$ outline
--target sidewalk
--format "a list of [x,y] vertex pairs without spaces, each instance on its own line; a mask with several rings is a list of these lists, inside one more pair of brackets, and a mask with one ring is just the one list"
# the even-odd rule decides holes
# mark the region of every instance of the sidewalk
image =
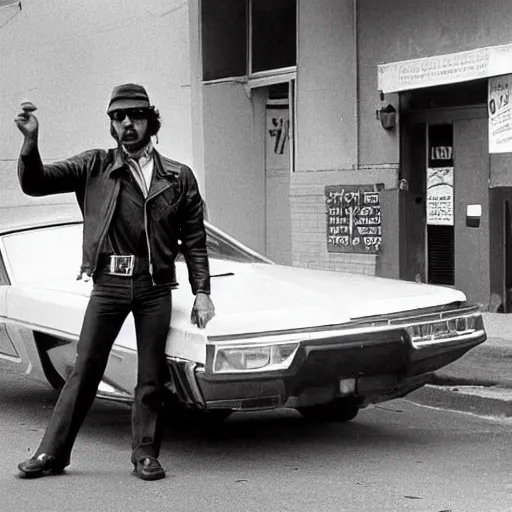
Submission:
[[512,417],[512,314],[483,313],[484,323],[488,337],[487,341],[471,350],[455,362],[437,371],[433,383],[411,394],[409,399],[427,405],[458,410],[483,415]]
[[436,372],[436,384],[460,384],[507,387],[512,388],[512,314],[483,313],[484,323],[488,337],[487,341],[471,350],[458,360],[444,368]]

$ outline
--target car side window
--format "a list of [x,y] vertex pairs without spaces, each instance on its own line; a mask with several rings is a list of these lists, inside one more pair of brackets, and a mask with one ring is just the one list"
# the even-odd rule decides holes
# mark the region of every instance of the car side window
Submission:
[[1,252],[0,254],[0,286],[6,285],[10,284],[10,283],[5,266],[3,258]]

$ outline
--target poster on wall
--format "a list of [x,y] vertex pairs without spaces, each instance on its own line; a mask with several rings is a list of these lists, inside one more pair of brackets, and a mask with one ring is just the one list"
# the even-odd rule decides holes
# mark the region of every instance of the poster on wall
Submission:
[[380,250],[382,239],[381,212],[380,197],[379,191],[383,188],[382,185],[331,185],[325,187],[325,196],[327,212],[327,246],[328,252],[352,252],[375,253]]
[[437,225],[454,226],[454,203],[453,199],[454,167],[439,167],[437,168],[427,168],[427,190],[426,215],[427,225]]
[[488,90],[488,108],[489,130],[489,153],[497,153],[512,152],[512,100],[511,96],[512,86],[512,74],[489,78]]
[[290,165],[290,114],[288,100],[268,100],[266,110],[266,124],[267,132],[265,144],[266,146],[266,170],[273,170],[286,169],[289,173]]

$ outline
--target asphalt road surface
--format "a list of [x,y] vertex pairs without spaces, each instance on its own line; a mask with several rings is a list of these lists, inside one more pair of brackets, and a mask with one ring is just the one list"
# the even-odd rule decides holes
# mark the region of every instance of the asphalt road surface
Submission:
[[19,479],[16,465],[36,448],[51,413],[55,398],[51,389],[14,374],[4,362],[0,362],[0,512],[80,512],[84,511],[193,512],[279,512],[283,511],[390,512],[407,511],[438,512],[512,512],[512,422],[423,407],[406,400],[397,400],[364,410],[349,424],[309,425],[294,411],[234,414],[219,431],[208,433],[167,429],[160,459],[168,471],[168,478],[155,482],[143,482],[131,474],[130,455],[130,416],[128,407],[96,401],[80,433],[73,453],[72,464],[64,475],[29,480]]

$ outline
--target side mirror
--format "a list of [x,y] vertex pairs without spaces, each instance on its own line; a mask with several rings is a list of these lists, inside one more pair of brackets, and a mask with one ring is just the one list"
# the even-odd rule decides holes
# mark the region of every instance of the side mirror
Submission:
[[479,204],[475,204],[471,205],[467,205],[466,226],[472,228],[479,228],[482,214],[482,206]]

